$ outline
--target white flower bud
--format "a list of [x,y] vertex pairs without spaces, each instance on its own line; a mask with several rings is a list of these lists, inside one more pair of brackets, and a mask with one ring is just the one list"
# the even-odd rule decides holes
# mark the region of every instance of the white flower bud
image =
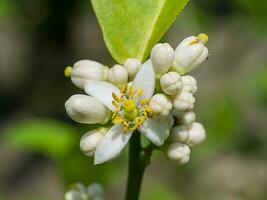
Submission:
[[137,59],[133,58],[129,58],[123,63],[125,64],[123,64],[128,73],[129,78],[133,78],[139,70],[141,66],[141,62]]
[[176,95],[173,100],[173,105],[175,110],[179,112],[183,112],[188,111],[192,109],[193,109],[195,101],[195,97],[190,93],[185,91],[182,91],[182,92]]
[[192,111],[186,112],[178,112],[175,110],[173,110],[172,113],[177,119],[178,117],[178,123],[186,126],[190,126],[194,123],[196,118],[196,114]]
[[188,162],[190,158],[190,149],[187,145],[179,143],[173,143],[172,145],[171,143],[167,149],[167,156],[169,159],[174,161],[178,163],[179,164],[184,164]]
[[150,58],[152,62],[156,74],[163,74],[167,72],[171,66],[173,62],[174,58],[174,51],[172,47],[167,43],[161,44],[163,43],[158,43],[153,47],[151,51]]
[[87,156],[93,156],[98,145],[102,140],[106,131],[106,129],[100,128],[99,129],[93,130],[88,132],[83,135],[80,141],[80,148],[83,153]]
[[158,115],[167,116],[170,112],[172,108],[172,104],[171,101],[166,95],[162,94],[155,94],[151,99],[149,105],[152,110],[152,112],[156,115]]
[[187,75],[183,76],[182,77],[183,89],[184,90],[193,94],[196,93],[197,89],[197,83],[196,79],[193,76]]
[[170,129],[172,128],[174,124],[174,120],[172,115],[170,114],[166,115],[168,116],[153,116],[153,120],[154,119],[158,121],[164,125],[169,129]]
[[209,54],[208,49],[204,46],[205,44],[208,40],[208,36],[205,34],[199,34],[197,37],[193,36],[191,36],[185,39],[179,44],[175,50],[175,60],[173,69],[175,70],[182,75],[183,75],[193,70],[199,66],[204,60],[206,60]]
[[189,131],[189,137],[187,141],[186,142],[189,146],[193,146],[201,143],[205,140],[206,136],[205,130],[203,126],[202,125],[202,124],[196,122],[192,124],[192,126]]
[[105,196],[105,192],[103,188],[100,184],[96,183],[94,183],[90,185],[87,189],[88,195],[89,193],[90,198],[94,199],[102,197],[103,199]]
[[178,126],[176,126],[171,129],[169,138],[168,139],[169,142],[179,142],[184,143],[188,140],[189,136],[189,131],[187,127],[182,125]]
[[82,89],[86,80],[96,80],[103,81],[107,79],[107,75],[108,67],[105,66],[97,62],[89,60],[81,60],[77,62],[76,62],[70,72],[71,80],[74,85]]
[[165,94],[166,93],[168,95],[173,95],[177,94],[181,91],[183,87],[183,83],[180,75],[176,72],[168,72],[161,77],[160,82],[161,88]]
[[87,200],[88,198],[87,194],[80,191],[72,190],[68,191],[65,195],[65,200]]
[[90,96],[79,94],[70,97],[65,103],[65,108],[67,113],[70,118],[77,122],[82,123],[88,124],[101,123],[106,123],[109,119],[110,115],[110,111],[99,101],[95,98]]
[[128,75],[127,70],[122,66],[117,64],[115,65],[111,68],[109,69],[108,74],[108,81],[119,87],[121,87],[127,84],[128,80]]

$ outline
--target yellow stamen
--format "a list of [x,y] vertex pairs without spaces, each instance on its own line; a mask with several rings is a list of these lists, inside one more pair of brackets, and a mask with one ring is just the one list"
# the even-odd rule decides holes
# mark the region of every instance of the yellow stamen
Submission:
[[140,101],[140,105],[144,106],[148,104],[149,103],[149,99],[143,99]]
[[118,116],[117,115],[113,121],[114,124],[116,124],[120,123],[124,121],[122,118],[123,117]]
[[121,102],[121,100],[113,91],[112,95],[113,99],[118,102]]
[[72,67],[71,66],[67,66],[64,71],[65,78],[66,77],[71,77]]
[[126,85],[123,85],[120,90],[122,94],[124,94],[126,90]]
[[115,101],[113,99],[112,104],[117,108],[119,108],[119,104]]
[[143,95],[144,91],[142,88],[138,93],[138,95],[139,97]]
[[128,92],[130,96],[131,96],[133,88],[133,87],[134,86],[130,85],[128,90],[130,90]]

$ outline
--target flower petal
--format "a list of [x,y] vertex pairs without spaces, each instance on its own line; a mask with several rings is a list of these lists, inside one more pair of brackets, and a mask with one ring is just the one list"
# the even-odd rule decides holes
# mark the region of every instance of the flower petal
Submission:
[[110,83],[102,81],[98,81],[88,80],[85,85],[84,88],[86,93],[96,98],[101,102],[108,108],[112,111],[114,112],[115,111],[115,107],[112,103],[113,100],[112,93],[114,93],[118,96],[120,96],[120,90],[115,86]]
[[143,89],[144,91],[142,96],[141,96],[139,100],[144,99],[150,99],[153,95],[155,87],[155,73],[151,60],[148,60],[144,63],[143,63],[140,69],[136,75],[133,81],[133,86],[134,88]]
[[124,133],[123,130],[123,126],[120,124],[116,125],[114,125],[105,135],[103,139],[97,147],[95,152],[94,159],[94,164],[100,164],[110,160],[115,157],[119,155],[122,150],[128,142],[132,134],[132,132]]
[[155,145],[159,146],[163,145],[165,141],[169,135],[169,130],[167,126],[163,124],[156,120],[149,118],[148,117],[144,123],[143,123],[139,129],[140,132]]

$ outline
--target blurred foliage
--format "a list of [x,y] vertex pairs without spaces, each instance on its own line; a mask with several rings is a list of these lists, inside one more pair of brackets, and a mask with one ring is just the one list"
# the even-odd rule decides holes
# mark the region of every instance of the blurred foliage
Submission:
[[267,70],[266,66],[263,66],[253,74],[252,78],[250,81],[250,91],[254,96],[255,94],[256,100],[257,100],[261,103],[260,104],[266,108],[267,108]]
[[[59,168],[59,171],[62,175],[62,177],[67,185],[71,184],[78,181],[89,184],[92,180],[106,184],[109,180],[116,179],[116,171],[117,165],[108,163],[104,165],[94,166],[92,158],[88,158],[83,155],[79,148],[79,142],[80,138],[84,132],[82,131],[85,127],[81,126],[82,128],[78,129],[64,122],[50,119],[33,119],[14,123],[5,129],[3,139],[10,145],[18,149],[29,152],[33,152],[46,157],[50,158],[56,162]],[[87,127],[87,131],[95,128],[96,126]]]
[[177,194],[172,192],[168,187],[163,184],[155,183],[150,184],[150,188],[142,193],[140,199],[143,200],[183,200],[183,198],[179,197]]
[[207,137],[203,145],[198,146],[195,154],[201,154],[202,156],[214,154],[230,147],[236,142],[241,135],[243,130],[242,114],[241,110],[238,105],[231,97],[232,95],[229,94],[222,97],[216,98],[206,102],[199,107],[197,109],[196,113],[199,113],[197,117],[201,123],[203,123],[207,133]]
[[23,149],[28,151],[40,153],[49,157],[53,159],[58,159],[63,157],[69,154],[77,141],[77,135],[75,138],[75,134],[77,134],[78,130],[71,126],[63,122],[58,121],[49,119],[33,119],[31,120],[23,121],[12,124],[5,132],[6,141],[10,144],[18,148]]

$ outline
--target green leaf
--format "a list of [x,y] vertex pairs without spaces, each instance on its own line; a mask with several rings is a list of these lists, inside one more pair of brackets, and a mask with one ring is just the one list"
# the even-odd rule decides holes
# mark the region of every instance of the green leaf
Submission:
[[104,39],[108,49],[115,60],[122,64],[128,57],[137,58],[143,61],[148,56],[149,52],[154,44],[159,41],[180,12],[188,2],[188,0],[92,0],[92,4],[95,12],[103,33]]
[[55,120],[45,119],[32,119],[13,123],[4,131],[4,139],[11,145],[15,147],[29,151],[40,153],[51,158],[57,159],[69,154],[73,147],[73,145],[78,145],[76,137],[77,132],[75,128],[63,122]]

